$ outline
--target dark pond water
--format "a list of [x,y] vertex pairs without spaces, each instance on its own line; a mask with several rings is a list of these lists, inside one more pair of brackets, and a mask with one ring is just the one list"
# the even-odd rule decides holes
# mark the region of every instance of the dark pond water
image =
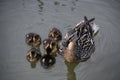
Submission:
[[[0,0],[0,54],[0,80],[120,80],[120,24],[120,1],[118,0]],[[49,31],[52,27],[56,27],[62,31],[62,32],[64,36],[67,29],[71,28],[79,22],[85,15],[89,18],[94,17],[96,18],[95,23],[99,25],[100,29],[99,33],[98,34],[95,38],[96,46],[96,50],[89,60],[83,63],[75,63],[71,64],[66,62],[64,62],[64,60],[61,56],[57,56],[56,59],[56,64],[52,67],[49,69],[45,69],[41,67],[40,62],[37,63],[35,68],[31,68],[30,64],[26,59],[26,53],[28,49],[28,47],[25,43],[25,34],[29,32],[35,32],[39,34],[43,38],[41,39],[47,38],[48,33]],[[41,52],[43,52],[42,45],[41,47]]]

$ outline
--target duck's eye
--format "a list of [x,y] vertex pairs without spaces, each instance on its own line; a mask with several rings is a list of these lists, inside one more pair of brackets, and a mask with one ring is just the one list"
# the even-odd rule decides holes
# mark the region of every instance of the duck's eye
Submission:
[[49,63],[52,63],[52,59],[51,60],[50,58]]

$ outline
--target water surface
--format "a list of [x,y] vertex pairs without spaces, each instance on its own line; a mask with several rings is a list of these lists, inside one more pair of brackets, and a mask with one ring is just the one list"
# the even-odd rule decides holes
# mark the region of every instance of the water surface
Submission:
[[[120,80],[120,75],[119,77],[120,71],[120,25],[119,27],[120,19],[120,1],[118,0],[0,0],[0,37],[1,35],[0,42],[0,75],[0,80]],[[37,62],[36,67],[32,69],[26,58],[26,53],[29,48],[28,47],[25,43],[25,34],[29,32],[35,32],[39,34],[42,38],[42,40],[46,38],[50,29],[53,27],[56,27],[61,30],[63,35],[65,35],[66,30],[71,28],[75,25],[81,20],[82,20],[85,15],[89,18],[95,17],[96,18],[95,22],[99,25],[100,29],[99,33],[98,34],[95,38],[96,47],[96,51],[95,52],[87,62],[74,64],[71,64],[67,63],[72,66],[70,67],[68,66],[62,57],[58,55],[56,58],[56,64],[52,67],[49,69],[45,69],[41,67],[40,62]],[[42,45],[41,47],[41,52],[43,52]]]

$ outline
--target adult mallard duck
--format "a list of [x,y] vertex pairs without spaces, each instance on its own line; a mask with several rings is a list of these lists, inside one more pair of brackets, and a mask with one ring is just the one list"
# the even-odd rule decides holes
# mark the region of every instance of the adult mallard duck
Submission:
[[58,46],[56,42],[56,41],[53,40],[48,38],[49,39],[44,39],[43,41],[43,45],[46,52],[47,54],[47,52],[51,54],[50,55],[54,56],[58,55],[56,54],[58,50]]
[[29,46],[34,47],[39,47],[41,43],[41,38],[38,34],[34,33],[30,33],[26,34],[26,42]]
[[50,38],[58,42],[58,41],[62,40],[62,34],[60,30],[56,28],[52,28],[49,33],[48,36]]
[[31,48],[27,53],[27,57],[26,55],[28,61],[30,62],[34,62],[38,61],[41,57],[41,54],[39,50],[35,48]]
[[94,36],[98,30],[99,28],[98,27],[94,28],[95,26],[94,24],[94,27],[92,23],[91,25],[92,20],[93,22],[95,18],[93,18],[89,20],[88,20],[86,16],[85,15],[84,19],[85,20],[79,23],[71,30],[67,32],[65,38],[62,40],[61,45],[59,50],[61,55],[63,56],[66,61],[71,62],[80,62],[85,61],[90,58],[91,54],[94,52],[95,48]]

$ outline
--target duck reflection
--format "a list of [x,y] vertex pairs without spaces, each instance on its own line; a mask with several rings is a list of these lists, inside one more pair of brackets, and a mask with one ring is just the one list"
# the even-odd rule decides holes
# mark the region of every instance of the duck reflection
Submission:
[[41,58],[41,55],[40,50],[37,49],[33,47],[34,48],[30,48],[32,49],[28,50],[26,57],[26,58],[28,61],[29,63],[30,61],[31,67],[31,68],[35,68],[36,66],[37,61]]
[[31,69],[32,68],[36,68],[36,65],[37,61],[33,62],[30,62]]
[[74,71],[75,67],[80,63],[78,62],[69,62],[65,61],[64,63],[66,64],[67,68],[67,80],[76,80],[76,73]]

